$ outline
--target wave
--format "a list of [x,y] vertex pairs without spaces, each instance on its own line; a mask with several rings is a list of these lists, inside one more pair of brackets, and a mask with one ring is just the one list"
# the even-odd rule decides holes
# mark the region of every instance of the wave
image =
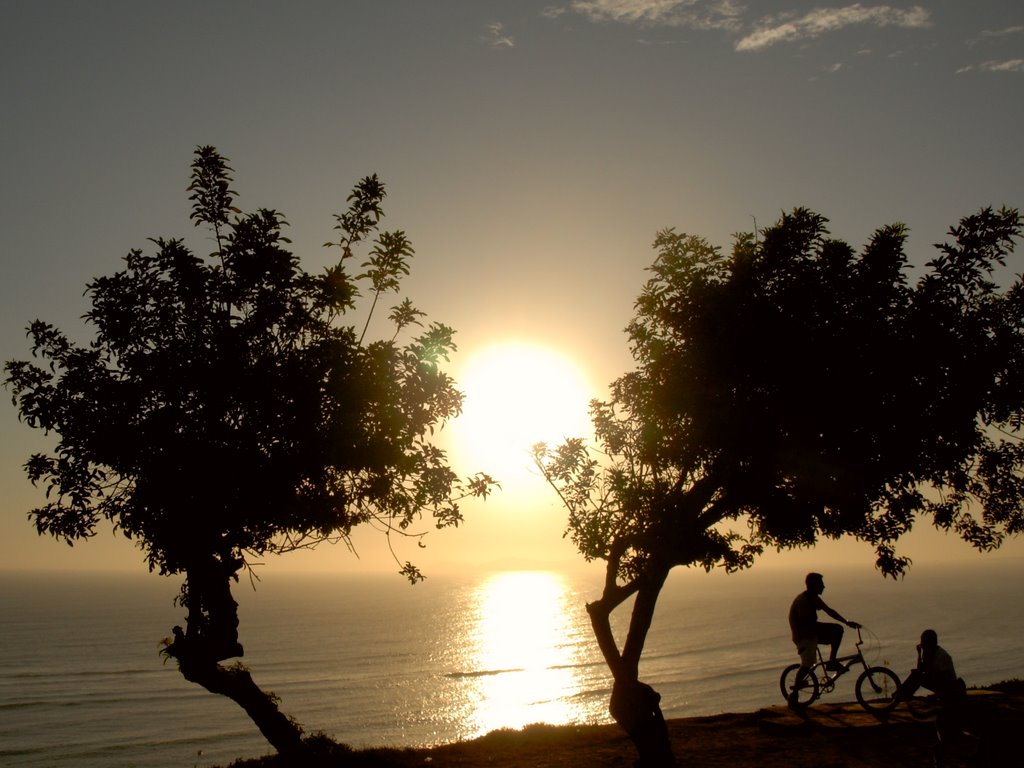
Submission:
[[160,669],[112,669],[102,670],[91,670],[77,669],[56,671],[48,670],[35,671],[31,670],[25,670],[5,673],[4,678],[11,680],[60,679],[114,677],[151,676],[162,673]]
[[[479,677],[526,671],[525,667],[510,668],[487,670],[457,671],[445,674],[445,678],[456,678]],[[543,667],[543,671],[551,671],[584,669],[598,667],[604,667],[605,663],[601,660],[596,661],[592,661],[577,662],[564,664],[556,664]]]
[[26,747],[15,749],[0,749],[0,759],[7,758],[23,758],[41,754],[45,754],[50,750],[46,747]]
[[526,671],[522,668],[510,668],[508,669],[485,670],[467,671],[459,671],[448,673],[444,677],[455,679],[464,678],[470,678],[499,675],[501,674]]
[[582,669],[606,666],[604,660],[595,660],[593,661],[588,661],[571,663],[567,664],[553,665],[545,668],[552,670],[577,669]]

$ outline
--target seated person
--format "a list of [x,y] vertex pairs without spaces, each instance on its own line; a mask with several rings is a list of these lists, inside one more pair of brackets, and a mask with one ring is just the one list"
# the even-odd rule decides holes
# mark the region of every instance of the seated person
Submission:
[[921,635],[920,643],[917,647],[918,661],[917,666],[900,686],[898,696],[900,700],[911,698],[919,688],[923,687],[936,693],[944,704],[953,703],[966,692],[963,681],[958,678],[950,654],[938,644],[936,631],[927,628]]
[[910,673],[897,692],[897,701],[910,699],[921,686],[932,691],[937,695],[941,707],[936,718],[936,731],[937,739],[934,749],[935,766],[945,765],[945,750],[947,745],[958,739],[964,732],[966,705],[966,687],[964,681],[957,677],[951,655],[937,643],[937,632],[927,628],[921,635],[920,643],[917,647],[918,659],[917,667]]

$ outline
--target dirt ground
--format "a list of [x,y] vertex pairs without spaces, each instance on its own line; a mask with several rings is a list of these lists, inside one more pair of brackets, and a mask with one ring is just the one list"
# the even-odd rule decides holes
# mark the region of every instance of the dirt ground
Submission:
[[[857,768],[864,766],[895,768],[922,768],[934,766],[936,738],[935,721],[936,707],[927,700],[918,700],[912,710],[903,704],[882,722],[855,704],[817,704],[799,716],[780,705],[748,714],[731,714],[669,721],[669,728],[678,765],[705,768],[736,768],[744,765],[765,768]],[[534,725],[520,731],[498,731],[472,741],[424,749],[350,751],[343,747],[331,747],[332,755],[319,764],[326,767],[355,766],[359,768],[549,768],[631,768],[637,756],[631,743],[616,725],[560,726]],[[973,690],[969,699],[967,733],[944,751],[950,768],[1024,765],[1024,694]],[[233,768],[284,768],[284,763],[274,758],[233,762]]]

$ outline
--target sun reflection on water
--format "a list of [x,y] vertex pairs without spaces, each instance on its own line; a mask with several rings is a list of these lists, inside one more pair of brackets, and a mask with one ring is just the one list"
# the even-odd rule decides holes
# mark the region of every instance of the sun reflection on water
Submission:
[[475,598],[477,614],[472,640],[467,643],[470,649],[469,667],[475,701],[471,717],[475,736],[502,728],[518,728],[537,722],[561,724],[584,720],[586,715],[572,700],[581,693],[580,666],[586,660],[579,658],[579,644],[574,641],[579,631],[578,620],[574,621],[574,611],[580,610],[562,577],[553,572],[523,571],[496,574],[479,586]]

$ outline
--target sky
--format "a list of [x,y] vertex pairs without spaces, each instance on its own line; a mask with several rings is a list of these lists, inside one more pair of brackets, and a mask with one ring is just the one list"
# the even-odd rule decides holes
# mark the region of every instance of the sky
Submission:
[[[407,540],[395,545],[425,570],[493,563],[577,562],[562,534],[565,515],[507,431],[536,425],[548,441],[585,428],[586,402],[631,365],[623,329],[646,276],[656,231],[671,226],[728,248],[733,233],[767,225],[796,205],[827,215],[833,233],[859,247],[877,227],[898,221],[909,225],[911,260],[923,265],[952,224],[986,205],[1024,206],[1024,6],[1015,0],[927,0],[917,3],[691,0],[243,2],[67,2],[0,0],[0,102],[3,106],[0,199],[0,357],[27,358],[26,324],[40,317],[85,340],[83,287],[92,278],[119,270],[128,249],[147,246],[149,237],[184,237],[201,252],[206,234],[191,227],[186,187],[193,148],[212,143],[230,160],[242,209],[273,208],[285,213],[296,253],[311,272],[329,263],[333,252],[322,248],[354,182],[378,173],[388,187],[386,227],[406,230],[417,252],[403,292],[433,319],[455,327],[459,349],[451,369],[467,395],[466,424],[454,423],[442,435],[460,472],[491,471],[504,484],[500,495],[467,505],[461,529],[428,534],[423,551]],[[42,499],[20,470],[27,456],[51,443],[19,422],[6,397],[0,409],[0,565],[18,568],[143,568],[141,553],[106,530],[75,548],[36,535],[25,514]],[[393,568],[380,537],[358,535],[358,559],[341,547],[281,558],[280,567]],[[974,556],[967,546],[924,530],[906,545],[915,562]],[[776,556],[789,563],[853,556],[870,568],[871,552],[857,544]],[[558,405],[544,411],[535,393],[547,393]],[[1001,555],[1024,555],[1016,540]],[[503,458],[490,455],[497,444],[513,452]],[[499,402],[500,418],[482,412]],[[1009,269],[1022,272],[1020,252]]]

